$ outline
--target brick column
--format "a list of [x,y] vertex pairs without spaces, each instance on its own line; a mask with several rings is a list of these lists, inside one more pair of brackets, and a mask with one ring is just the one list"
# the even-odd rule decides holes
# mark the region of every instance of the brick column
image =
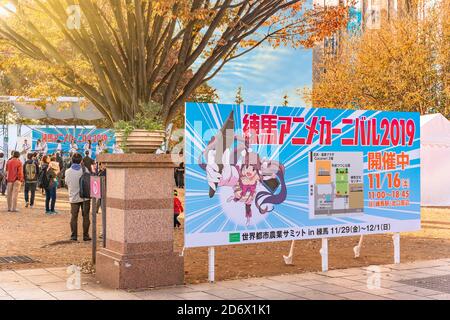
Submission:
[[101,283],[114,288],[127,289],[132,289],[183,284],[184,278],[184,260],[173,249],[173,208],[174,166],[170,155],[140,154],[105,154],[99,156],[99,161],[105,163],[107,167],[106,236],[106,247],[97,252],[96,277]]

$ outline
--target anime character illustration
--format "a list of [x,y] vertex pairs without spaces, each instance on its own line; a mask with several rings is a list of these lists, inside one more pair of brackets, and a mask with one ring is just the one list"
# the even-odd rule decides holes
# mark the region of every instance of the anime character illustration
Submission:
[[275,205],[283,203],[287,195],[287,190],[284,178],[285,174],[285,167],[277,161],[262,158],[250,148],[250,137],[247,133],[242,136],[234,134],[233,111],[219,132],[208,143],[204,151],[203,156],[207,161],[203,164],[200,158],[200,167],[205,170],[209,187],[209,198],[219,195],[223,209],[238,224],[247,226],[256,224],[264,219],[267,213],[271,212]]

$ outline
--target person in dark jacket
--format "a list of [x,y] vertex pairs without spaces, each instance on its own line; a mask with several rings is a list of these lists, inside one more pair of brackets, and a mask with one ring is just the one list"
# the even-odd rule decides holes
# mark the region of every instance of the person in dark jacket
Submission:
[[184,188],[184,175],[185,171],[184,162],[182,162],[176,169],[175,167],[175,171],[174,175],[175,181],[177,188]]
[[39,166],[33,158],[33,154],[29,153],[27,156],[27,160],[23,166],[23,172],[25,184],[24,193],[25,203],[25,207],[29,207],[33,208],[35,200],[35,194],[37,186],[39,174]]
[[82,161],[84,166],[85,166],[92,175],[93,172],[93,166],[95,163],[95,162],[90,156],[90,151],[88,150],[85,151],[85,156]]
[[56,200],[57,196],[57,190],[59,183],[60,177],[60,173],[59,164],[56,160],[56,157],[52,156],[49,163],[47,171],[47,178],[49,183],[46,189],[46,214],[53,215],[59,213],[55,209]]
[[45,202],[45,209],[46,209],[45,213],[49,215],[56,214],[55,208],[56,198],[56,190],[58,182],[58,176],[55,170],[50,166],[51,160],[50,156],[44,155],[42,159],[42,163],[40,171],[39,179],[39,183],[45,192],[46,199]]
[[[102,163],[97,163],[96,170],[96,175],[100,177],[105,177],[105,186],[106,184],[106,166]],[[102,203],[102,199],[98,199],[96,203],[96,213],[98,213],[100,208],[101,208]]]

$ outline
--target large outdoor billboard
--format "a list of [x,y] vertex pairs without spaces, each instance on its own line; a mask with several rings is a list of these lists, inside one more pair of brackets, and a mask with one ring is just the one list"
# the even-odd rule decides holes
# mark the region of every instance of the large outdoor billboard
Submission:
[[420,124],[418,113],[265,106],[224,105],[195,103],[187,103],[186,111],[185,157],[186,161],[185,236],[185,247],[191,247],[254,243],[397,232],[420,230]]

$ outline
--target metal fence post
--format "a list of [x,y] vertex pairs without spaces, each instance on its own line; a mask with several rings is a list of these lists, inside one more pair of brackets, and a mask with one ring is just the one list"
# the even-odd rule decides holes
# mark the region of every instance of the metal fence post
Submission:
[[102,233],[103,247],[106,247],[106,177],[101,177],[101,200],[102,220]]
[[97,202],[95,198],[92,198],[91,200],[92,220],[92,261],[94,265],[96,262],[96,257],[97,239],[97,226],[96,207],[96,202]]

